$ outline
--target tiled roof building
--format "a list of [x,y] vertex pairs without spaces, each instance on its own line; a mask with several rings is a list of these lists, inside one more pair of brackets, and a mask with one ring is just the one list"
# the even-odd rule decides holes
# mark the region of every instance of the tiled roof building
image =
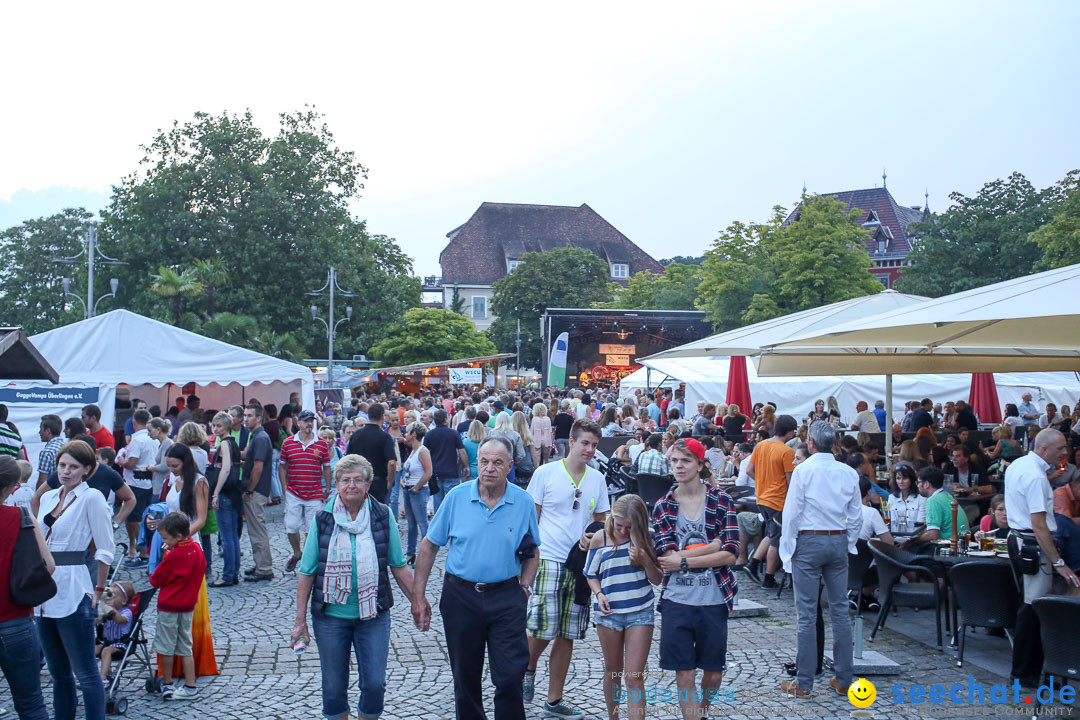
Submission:
[[[877,188],[826,193],[822,196],[835,199],[845,204],[849,213],[857,210],[859,224],[870,231],[871,235],[867,242],[867,250],[874,265],[870,272],[886,287],[890,289],[908,264],[907,257],[913,246],[913,237],[907,227],[912,223],[925,221],[929,213],[928,206],[914,206],[910,207],[899,205],[885,186]],[[797,206],[783,223],[788,224],[799,218],[799,210]]]
[[452,303],[455,290],[465,303],[464,310],[482,330],[495,320],[489,308],[493,282],[509,273],[527,252],[543,252],[561,247],[572,246],[589,249],[608,264],[610,280],[624,283],[630,275],[645,270],[662,273],[663,267],[585,203],[577,207],[483,202],[466,223],[447,233],[449,243],[440,255],[441,282],[431,277],[425,284],[425,291],[442,290],[446,307]]

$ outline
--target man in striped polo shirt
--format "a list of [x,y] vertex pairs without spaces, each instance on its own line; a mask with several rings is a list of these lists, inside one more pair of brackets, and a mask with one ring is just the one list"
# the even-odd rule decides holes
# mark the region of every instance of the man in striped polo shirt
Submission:
[[293,553],[286,565],[286,571],[294,572],[302,553],[300,534],[303,528],[310,527],[315,515],[322,510],[331,491],[330,459],[331,455],[328,443],[314,433],[315,415],[311,410],[304,410],[297,417],[298,430],[297,434],[283,441],[279,460],[279,477],[285,499],[285,526]]

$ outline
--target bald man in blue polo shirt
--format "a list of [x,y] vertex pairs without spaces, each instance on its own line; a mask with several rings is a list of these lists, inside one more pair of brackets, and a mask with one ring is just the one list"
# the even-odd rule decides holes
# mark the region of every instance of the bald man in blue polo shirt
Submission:
[[432,520],[415,561],[412,612],[416,625],[422,632],[430,629],[431,607],[426,597],[427,584],[438,548],[449,544],[445,565],[444,583],[439,604],[454,682],[455,707],[457,720],[484,720],[482,684],[485,647],[490,661],[496,720],[524,720],[523,677],[529,661],[529,649],[525,632],[527,600],[538,568],[536,548],[540,536],[533,499],[525,490],[505,480],[513,465],[513,449],[504,438],[489,437],[478,446],[478,480],[463,483],[449,492]]

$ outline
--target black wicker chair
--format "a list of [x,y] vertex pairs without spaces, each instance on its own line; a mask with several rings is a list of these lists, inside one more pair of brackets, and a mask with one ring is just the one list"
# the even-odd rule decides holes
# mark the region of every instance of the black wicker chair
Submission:
[[[1055,596],[1049,596],[1034,600],[1031,605],[1039,618],[1044,657],[1043,664],[1043,685],[1052,675],[1074,681],[1080,679],[1080,653],[1076,652],[1080,645],[1080,623],[1076,622],[1080,614],[1080,598]],[[1041,704],[1036,693],[1036,715]]]
[[857,555],[848,557],[848,595],[854,599],[854,609],[856,615],[861,615],[862,597],[865,576],[874,558],[866,541],[861,539],[856,542]]
[[650,514],[658,500],[665,496],[671,488],[674,481],[671,476],[664,476],[648,473],[638,473],[636,477],[638,488],[638,493],[642,498]]
[[957,623],[959,641],[957,666],[963,666],[966,631],[969,626],[1014,630],[1021,599],[1014,580],[1012,568],[1007,564],[992,560],[975,560],[955,565],[948,570],[948,576],[960,614]]
[[[894,607],[906,607],[922,609],[934,609],[938,645],[943,651],[942,636],[942,613],[945,606],[945,596],[937,575],[924,565],[914,564],[915,556],[907,551],[875,539],[870,541],[869,548],[876,561],[881,593],[881,608],[870,637],[871,642],[885,623],[888,612]],[[906,573],[910,573],[912,577],[925,578],[926,581],[902,583],[900,578]]]

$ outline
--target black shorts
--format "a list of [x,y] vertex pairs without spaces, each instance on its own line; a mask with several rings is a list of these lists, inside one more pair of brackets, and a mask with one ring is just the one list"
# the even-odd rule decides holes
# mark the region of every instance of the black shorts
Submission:
[[699,606],[693,606],[661,599],[659,609],[662,615],[660,649],[660,668],[673,671],[701,669],[708,671],[724,671],[726,664],[727,631],[728,609],[726,604]]
[[126,522],[131,523],[141,523],[143,514],[148,506],[153,503],[153,492],[152,488],[138,488],[129,486],[134,495],[136,502],[135,506],[130,515],[127,517]]
[[765,518],[763,533],[770,541],[770,546],[779,550],[780,542],[782,531],[782,511],[763,506],[759,506],[759,511]]

